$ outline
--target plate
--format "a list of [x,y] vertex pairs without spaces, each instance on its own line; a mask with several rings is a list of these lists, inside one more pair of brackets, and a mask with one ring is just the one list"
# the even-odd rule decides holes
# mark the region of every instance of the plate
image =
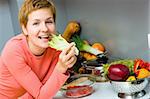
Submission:
[[86,86],[82,85],[84,86],[76,86],[69,89],[64,92],[63,95],[68,98],[78,98],[87,96],[93,93],[94,91],[93,87],[92,86],[84,85]]
[[69,83],[65,84],[62,88],[62,90],[61,90],[64,96],[70,98],[77,98],[87,96],[93,93],[94,91],[93,85],[96,80],[94,76],[87,74],[77,74],[79,75],[75,75],[69,78],[68,81],[70,81]]

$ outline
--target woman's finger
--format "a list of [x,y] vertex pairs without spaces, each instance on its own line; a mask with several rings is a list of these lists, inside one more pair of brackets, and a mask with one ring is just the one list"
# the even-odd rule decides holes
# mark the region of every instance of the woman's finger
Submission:
[[75,46],[74,43],[70,43],[68,47],[67,48],[63,50],[63,54],[66,55],[68,54],[73,46]]
[[66,67],[67,65],[69,69],[70,68],[76,63],[77,58],[78,57],[74,56],[73,57],[72,56],[70,60],[66,62]]
[[67,61],[70,60],[71,57],[75,56],[75,47],[74,45],[65,57],[66,62]]

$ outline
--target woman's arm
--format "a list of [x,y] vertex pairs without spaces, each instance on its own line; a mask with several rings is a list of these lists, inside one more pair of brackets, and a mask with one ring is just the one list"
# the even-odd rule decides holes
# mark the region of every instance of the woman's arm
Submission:
[[2,60],[5,65],[13,76],[22,87],[35,98],[38,99],[45,99],[49,97],[53,97],[64,83],[68,77],[69,76],[67,76],[60,72],[56,69],[54,69],[53,73],[51,75],[45,83],[46,84],[42,84],[42,83],[37,76],[32,70],[28,64],[27,65],[23,56],[22,57],[23,50],[16,44],[11,44],[8,46],[6,46],[1,56],[2,58]]

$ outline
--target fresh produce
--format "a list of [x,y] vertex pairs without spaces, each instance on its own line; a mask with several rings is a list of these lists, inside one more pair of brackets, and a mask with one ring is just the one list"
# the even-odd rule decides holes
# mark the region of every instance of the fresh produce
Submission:
[[92,47],[97,49],[103,52],[105,52],[105,48],[103,44],[99,42],[95,42],[97,43],[92,44]]
[[136,73],[138,73],[138,69],[139,69],[144,67],[144,61],[140,59],[136,59],[135,61],[134,59],[134,73],[138,74]]
[[137,74],[139,71],[139,69],[144,68],[150,71],[150,63],[147,62],[141,59],[135,59],[134,62],[134,72]]
[[87,52],[81,52],[81,55],[87,60],[94,60],[98,58],[94,55]]
[[[120,60],[112,62],[108,64],[103,64],[104,75],[106,76],[111,80],[127,81],[132,81],[134,80],[146,78],[150,76],[150,63],[147,62],[141,59],[133,59],[135,60],[127,59],[123,59],[125,60]],[[124,76],[125,77],[121,76],[123,78],[118,78],[123,74],[119,71],[121,71],[126,74],[126,71],[124,71],[119,68],[121,70],[114,69],[116,70],[113,70],[111,66],[117,65],[120,64],[124,65],[129,69],[129,73],[127,78]],[[110,72],[111,71],[115,71],[114,73]],[[124,70],[126,70],[125,68]]]
[[[86,59],[87,60],[94,60],[98,58],[94,55],[90,53],[84,51],[80,51],[80,55]],[[90,45],[88,41],[87,40],[83,40],[84,43],[88,45]]]
[[127,80],[125,81],[132,81],[136,80],[136,77],[134,76],[129,76]]
[[134,60],[130,59],[119,59],[121,60],[114,61],[110,63],[104,64],[103,65],[103,69],[105,77],[108,73],[108,70],[110,66],[110,65],[117,64],[122,64],[128,67],[130,72],[130,76],[131,75],[133,74]]
[[143,68],[141,69],[139,69],[138,72],[137,77],[138,79],[145,78],[149,76],[150,76],[150,73],[147,69]]
[[[58,35],[52,34],[52,38],[51,41],[48,42],[49,46],[58,50],[62,50],[69,46],[69,44],[60,34]],[[76,47],[75,49],[75,54],[78,55],[79,53],[79,51]]]
[[[80,51],[80,55],[86,59],[87,60],[96,60],[98,58],[96,56],[90,53],[84,51]],[[88,45],[90,45],[88,41],[87,40],[83,40],[84,43]]]
[[76,35],[72,37],[72,39],[76,44],[77,48],[81,51],[89,52],[90,53],[96,55],[103,53],[103,52],[98,50],[87,44],[85,44],[83,40],[77,35]]
[[[83,52],[83,57],[87,60],[93,60],[97,59],[97,56],[87,52]],[[94,48],[100,51],[101,51],[105,52],[105,48],[102,44],[97,42],[98,43],[95,43],[91,46]]]
[[125,81],[128,77],[130,75],[130,71],[129,71],[128,67],[122,64],[113,64],[112,66],[111,64],[108,70],[108,78],[115,81]]
[[68,41],[69,42],[70,42],[71,36],[74,34],[79,32],[81,27],[80,28],[80,24],[76,21],[70,21],[67,25],[67,26],[62,35],[62,37]]

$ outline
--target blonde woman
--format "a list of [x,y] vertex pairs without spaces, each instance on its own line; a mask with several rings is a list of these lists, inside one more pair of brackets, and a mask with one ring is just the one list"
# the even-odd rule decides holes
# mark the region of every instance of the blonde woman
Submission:
[[61,87],[67,79],[69,77],[69,73],[67,71],[68,68],[72,67],[75,63],[77,59],[75,55],[75,45],[72,43],[70,43],[70,46],[61,52],[49,47],[48,45],[48,41],[51,40],[51,34],[55,33],[56,31],[55,23],[56,19],[56,10],[54,5],[52,2],[45,0],[25,0],[20,10],[19,15],[19,19],[21,28],[23,33],[11,38],[6,44],[1,54],[0,61],[0,98],[3,99],[17,99],[18,97],[26,99],[49,99],[53,98],[53,97]]

